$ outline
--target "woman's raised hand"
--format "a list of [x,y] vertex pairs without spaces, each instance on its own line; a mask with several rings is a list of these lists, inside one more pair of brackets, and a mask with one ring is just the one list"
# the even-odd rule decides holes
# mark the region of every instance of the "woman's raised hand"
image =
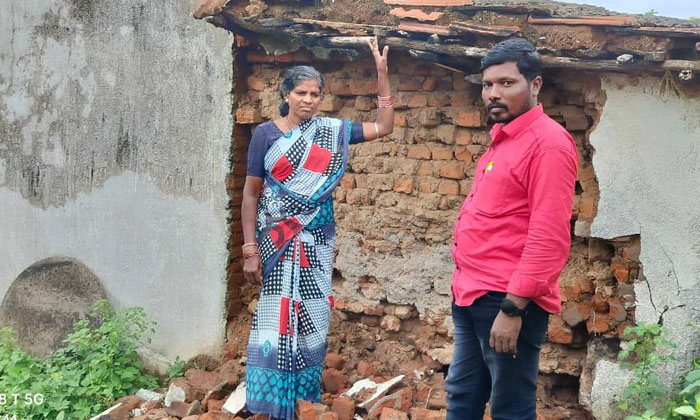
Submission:
[[379,46],[378,37],[376,35],[374,39],[370,38],[366,40],[367,43],[373,55],[378,72],[382,72],[387,73],[388,71],[387,61],[387,57],[389,49],[389,46],[385,46],[382,52],[379,51]]

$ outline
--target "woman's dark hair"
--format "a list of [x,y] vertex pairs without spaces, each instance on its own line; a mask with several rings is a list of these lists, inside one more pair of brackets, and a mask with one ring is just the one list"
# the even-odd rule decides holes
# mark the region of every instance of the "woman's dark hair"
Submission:
[[324,79],[320,72],[313,67],[309,66],[295,66],[286,70],[284,77],[280,86],[280,93],[283,101],[279,108],[280,115],[283,117],[287,116],[289,112],[289,103],[283,98],[288,94],[300,83],[309,80],[314,80],[318,81],[321,92],[323,92],[324,86]]
[[503,41],[492,47],[481,61],[481,70],[482,72],[489,67],[495,65],[499,65],[508,62],[516,62],[518,68],[520,72],[526,79],[529,82],[541,75],[542,69],[542,61],[539,54],[531,43],[522,38],[513,38]]

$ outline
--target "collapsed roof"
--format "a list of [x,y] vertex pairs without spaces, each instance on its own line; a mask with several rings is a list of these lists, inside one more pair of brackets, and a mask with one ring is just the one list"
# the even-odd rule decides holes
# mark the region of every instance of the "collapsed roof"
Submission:
[[382,43],[396,50],[404,50],[414,57],[458,70],[473,71],[479,60],[494,43],[510,37],[524,37],[536,45],[546,67],[601,71],[629,72],[700,71],[700,25],[681,19],[615,13],[599,7],[543,0],[305,0],[270,1],[256,0],[204,0],[193,14],[198,18],[203,18],[244,38],[239,44],[256,44],[262,46],[268,54],[277,55],[304,49],[310,51],[318,60],[345,60],[365,53],[365,37],[379,35]]

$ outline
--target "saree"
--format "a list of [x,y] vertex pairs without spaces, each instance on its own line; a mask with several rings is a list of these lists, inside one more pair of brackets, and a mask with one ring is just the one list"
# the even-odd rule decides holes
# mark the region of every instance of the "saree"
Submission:
[[265,156],[265,176],[257,214],[257,238],[263,270],[263,282],[257,307],[253,317],[248,347],[246,374],[246,404],[248,412],[269,414],[273,418],[293,420],[296,399],[320,402],[320,381],[327,348],[327,334],[333,302],[331,291],[335,236],[332,192],[340,182],[345,170],[351,121],[327,118],[310,118],[279,138],[268,150]]

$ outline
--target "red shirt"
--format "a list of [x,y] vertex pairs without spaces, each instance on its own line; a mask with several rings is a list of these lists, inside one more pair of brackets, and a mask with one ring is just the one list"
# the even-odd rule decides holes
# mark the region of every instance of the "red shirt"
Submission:
[[561,305],[558,278],[567,260],[570,247],[570,223],[578,157],[574,141],[563,127],[543,113],[542,106],[538,105],[507,124],[496,124],[491,131],[492,143],[478,162],[472,188],[461,208],[454,232],[455,242],[452,253],[456,267],[453,273],[452,290],[457,305],[466,306],[489,291],[508,292],[518,296],[529,298],[549,313],[561,312]]

